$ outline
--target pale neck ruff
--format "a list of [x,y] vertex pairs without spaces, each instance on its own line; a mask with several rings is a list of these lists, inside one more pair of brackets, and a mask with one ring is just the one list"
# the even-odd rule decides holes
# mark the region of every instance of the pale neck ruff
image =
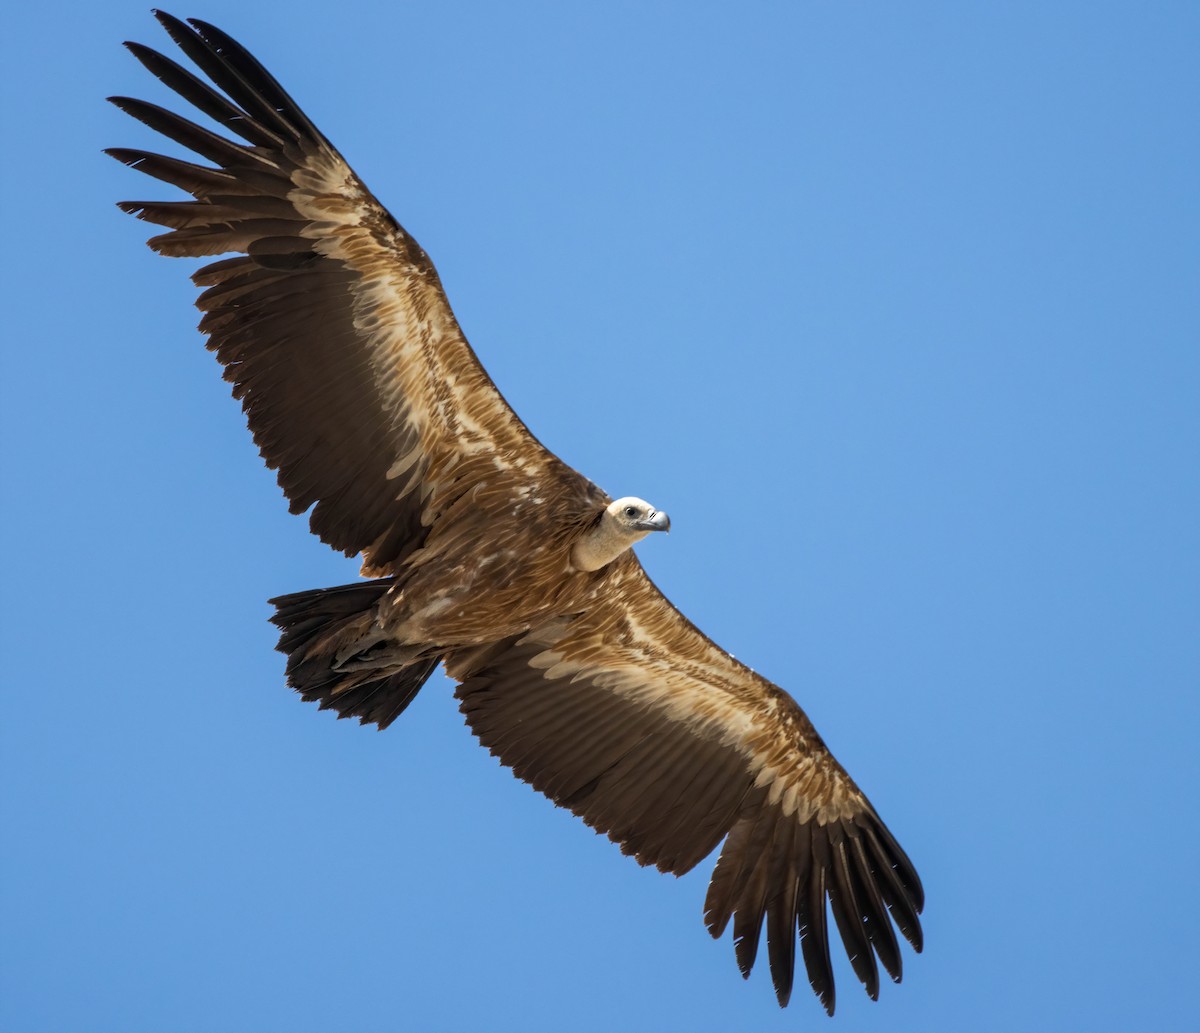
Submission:
[[600,569],[615,559],[637,542],[646,537],[649,532],[643,531],[631,532],[619,528],[606,514],[596,527],[574,545],[571,555],[571,563],[578,570],[589,572]]

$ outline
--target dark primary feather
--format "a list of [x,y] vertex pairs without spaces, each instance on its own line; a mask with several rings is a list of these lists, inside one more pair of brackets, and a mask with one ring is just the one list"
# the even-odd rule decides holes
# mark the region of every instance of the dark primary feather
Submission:
[[279,135],[246,118],[243,112],[210,86],[167,57],[143,45],[133,42],[125,42],[126,48],[158,79],[212,119],[238,135],[251,144],[270,147],[278,146],[283,141]]
[[[109,98],[111,103],[154,130],[223,167],[237,168],[241,163],[269,173],[277,169],[272,163],[251,151],[160,106],[132,98],[118,96]],[[287,180],[280,176],[278,188],[282,193],[288,189]]]
[[155,15],[171,37],[184,51],[247,115],[262,126],[297,141],[302,136],[324,142],[324,138],[272,76],[238,45],[214,27],[197,19],[188,19],[188,26],[163,11],[156,11]]

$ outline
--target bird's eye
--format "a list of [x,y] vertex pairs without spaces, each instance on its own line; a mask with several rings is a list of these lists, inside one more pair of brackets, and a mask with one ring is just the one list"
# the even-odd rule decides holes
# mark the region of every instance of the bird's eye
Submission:
[[637,516],[637,509],[631,506],[625,508],[625,516],[632,518]]

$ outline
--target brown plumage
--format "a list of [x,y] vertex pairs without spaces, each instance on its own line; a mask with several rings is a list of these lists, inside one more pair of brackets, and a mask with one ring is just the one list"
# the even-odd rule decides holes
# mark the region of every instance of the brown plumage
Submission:
[[719,938],[732,920],[738,965],[749,974],[765,923],[770,970],[781,1005],[791,996],[797,937],[811,985],[831,1015],[835,1004],[826,915],[830,909],[856,974],[873,999],[878,991],[877,961],[898,982],[902,960],[893,924],[919,952],[922,888],[911,863],[790,696],[733,659],[689,623],[653,586],[628,546],[670,522],[641,499],[612,499],[538,443],[508,406],[463,337],[428,256],[371,194],[316,127],[250,53],[213,26],[157,13],[160,23],[217,89],[148,47],[126,44],[151,73],[241,141],[214,133],[160,107],[116,97],[116,106],[207,160],[206,166],[138,150],[112,149],[115,158],[192,195],[186,202],[122,202],[122,209],[168,229],[148,243],[165,256],[224,257],[197,271],[201,327],[243,406],[256,443],[297,514],[310,509],[313,533],[348,555],[362,554],[365,582],[273,599],[290,683],[309,701],[384,728],[404,709],[439,662],[456,681],[462,711],[479,740],[524,780],[607,835],[641,863],[682,875],[725,840],[706,898],[705,924]]

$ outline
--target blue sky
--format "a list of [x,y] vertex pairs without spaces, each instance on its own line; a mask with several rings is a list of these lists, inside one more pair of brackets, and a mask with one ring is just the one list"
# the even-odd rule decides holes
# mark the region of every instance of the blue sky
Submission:
[[170,193],[99,154],[103,146],[151,146],[153,135],[101,102],[105,95],[168,96],[118,44],[168,44],[142,4],[115,3],[18,6],[5,17],[5,316],[2,383],[5,681],[2,1026],[13,1031],[644,1030],[1182,1030],[1194,1023],[1200,641],[1200,203],[1196,200],[1199,9],[1188,3],[346,4],[210,2],[172,13],[208,18],[242,40],[272,69],[433,257],[470,340],[514,407],[549,446],[614,494],[641,494],[672,514],[673,534],[639,547],[650,573],[697,625],[795,695],[913,858],[927,886],[927,951],[872,1005],[837,958],[838,1016],[829,1024],[806,991],[779,1012],[764,970],[742,985],[728,940],[714,944],[700,922],[709,861],[681,881],[645,870],[502,770],[467,732],[440,674],[383,735],[300,704],[285,687],[266,598],[353,579],[356,569],[290,517],[197,333],[187,264],[156,258],[112,202]]

